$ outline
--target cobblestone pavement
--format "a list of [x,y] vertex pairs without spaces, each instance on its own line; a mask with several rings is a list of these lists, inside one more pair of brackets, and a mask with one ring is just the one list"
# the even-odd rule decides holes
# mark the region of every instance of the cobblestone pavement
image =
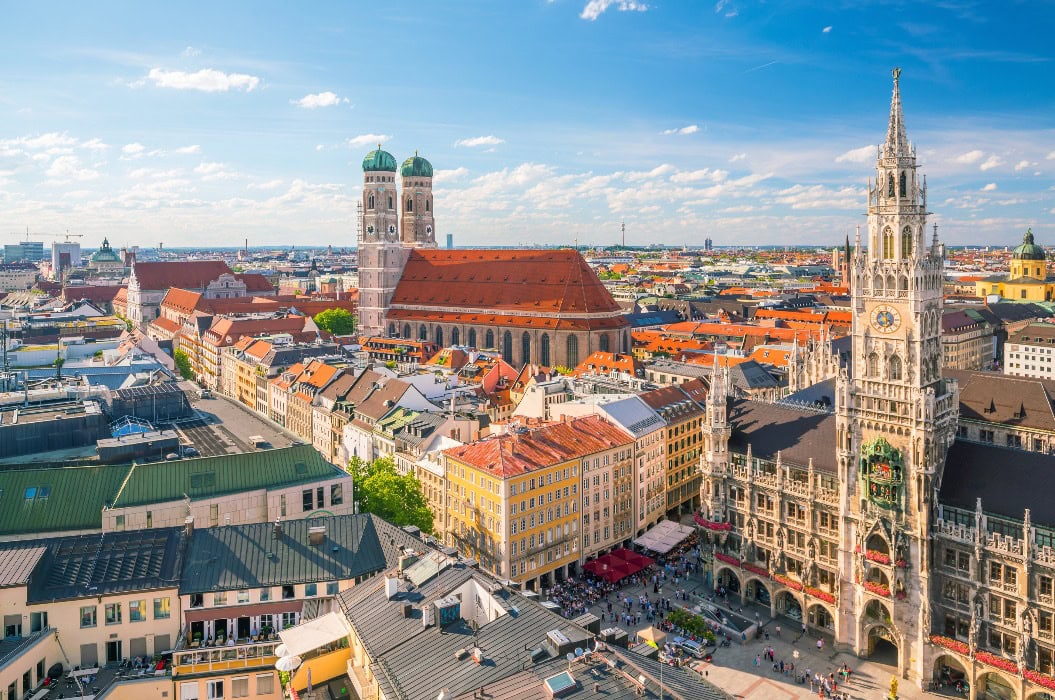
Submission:
[[[896,670],[895,665],[859,658],[852,653],[832,651],[832,636],[809,629],[806,638],[800,640],[801,622],[784,617],[769,620],[769,608],[748,603],[741,614],[749,619],[760,619],[770,639],[751,640],[741,643],[735,640],[730,646],[713,649],[713,662],[693,662],[692,666],[708,681],[737,698],[748,700],[794,700],[819,697],[816,690],[811,691],[808,683],[799,685],[791,675],[784,675],[773,669],[773,663],[761,661],[757,668],[753,663],[766,647],[772,647],[777,662],[794,663],[797,673],[806,669],[826,676],[847,664],[852,672],[848,684],[838,683],[838,693],[846,692],[855,700],[885,700],[889,697],[890,681]],[[712,594],[701,577],[691,576],[676,587],[668,581],[658,596],[670,598],[672,605],[690,607]],[[618,615],[623,597],[647,594],[650,600],[656,600],[652,585],[626,585],[611,596],[614,612]],[[903,700],[935,699],[943,695],[924,691],[907,680],[899,678],[898,697]],[[606,614],[600,628],[619,627],[631,634],[649,625],[642,613],[640,624],[630,626],[614,621]],[[689,592],[689,600],[675,600],[675,588]],[[597,604],[590,606],[590,612],[600,617],[605,608]],[[734,614],[740,609],[738,598],[730,597]],[[818,637],[823,640],[822,650],[817,649]],[[779,624],[782,636],[777,637],[776,628]],[[949,697],[961,697],[951,693]]]

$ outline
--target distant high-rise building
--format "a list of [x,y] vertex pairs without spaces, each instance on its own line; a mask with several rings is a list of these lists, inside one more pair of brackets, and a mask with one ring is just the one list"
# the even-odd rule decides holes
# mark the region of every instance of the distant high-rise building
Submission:
[[67,269],[81,266],[81,253],[80,244],[75,242],[57,242],[52,244],[52,254],[51,258],[53,271],[57,278],[63,269]]
[[4,262],[9,263],[22,261],[31,262],[39,262],[45,260],[43,242],[35,241],[25,241],[15,244],[9,244],[4,246]]
[[446,236],[446,249],[454,249],[453,234],[449,233]]
[[713,242],[711,238],[706,238],[704,242],[704,247],[705,251],[711,251],[713,248]]

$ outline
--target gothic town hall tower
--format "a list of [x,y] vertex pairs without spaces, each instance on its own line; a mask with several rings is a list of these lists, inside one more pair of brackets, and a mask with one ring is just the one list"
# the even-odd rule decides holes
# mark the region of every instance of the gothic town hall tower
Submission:
[[900,70],[896,68],[886,141],[878,147],[875,182],[868,186],[868,216],[866,248],[858,235],[851,270],[853,368],[839,377],[836,392],[836,427],[840,498],[840,598],[853,614],[840,615],[836,637],[864,656],[886,642],[897,648],[899,674],[922,678],[924,649],[930,627],[928,594],[931,505],[949,447],[955,438],[958,404],[957,385],[941,376],[942,250],[936,235],[928,243],[926,228],[926,182],[919,175],[914,146],[907,139],[899,87]]

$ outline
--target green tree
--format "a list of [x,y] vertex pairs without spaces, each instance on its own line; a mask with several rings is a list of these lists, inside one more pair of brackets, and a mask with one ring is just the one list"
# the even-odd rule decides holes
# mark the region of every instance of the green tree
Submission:
[[177,349],[173,352],[173,357],[177,370],[182,378],[188,380],[193,380],[195,376],[190,364],[190,360],[186,353],[181,350]]
[[336,308],[331,308],[318,313],[314,317],[314,321],[319,328],[334,335],[347,335],[354,332],[356,325],[356,320],[354,315],[350,312],[344,309]]
[[375,514],[399,526],[413,525],[428,533],[433,531],[433,514],[428,507],[420,482],[414,474],[399,475],[392,458],[384,457],[367,462],[356,457],[349,461],[348,470],[353,478],[356,499],[360,511]]

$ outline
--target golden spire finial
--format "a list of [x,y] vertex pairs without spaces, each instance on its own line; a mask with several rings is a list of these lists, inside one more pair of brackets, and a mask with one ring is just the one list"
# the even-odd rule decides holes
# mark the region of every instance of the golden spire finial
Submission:
[[901,72],[901,71],[900,67],[895,67],[892,71],[893,78],[895,83],[898,83]]

